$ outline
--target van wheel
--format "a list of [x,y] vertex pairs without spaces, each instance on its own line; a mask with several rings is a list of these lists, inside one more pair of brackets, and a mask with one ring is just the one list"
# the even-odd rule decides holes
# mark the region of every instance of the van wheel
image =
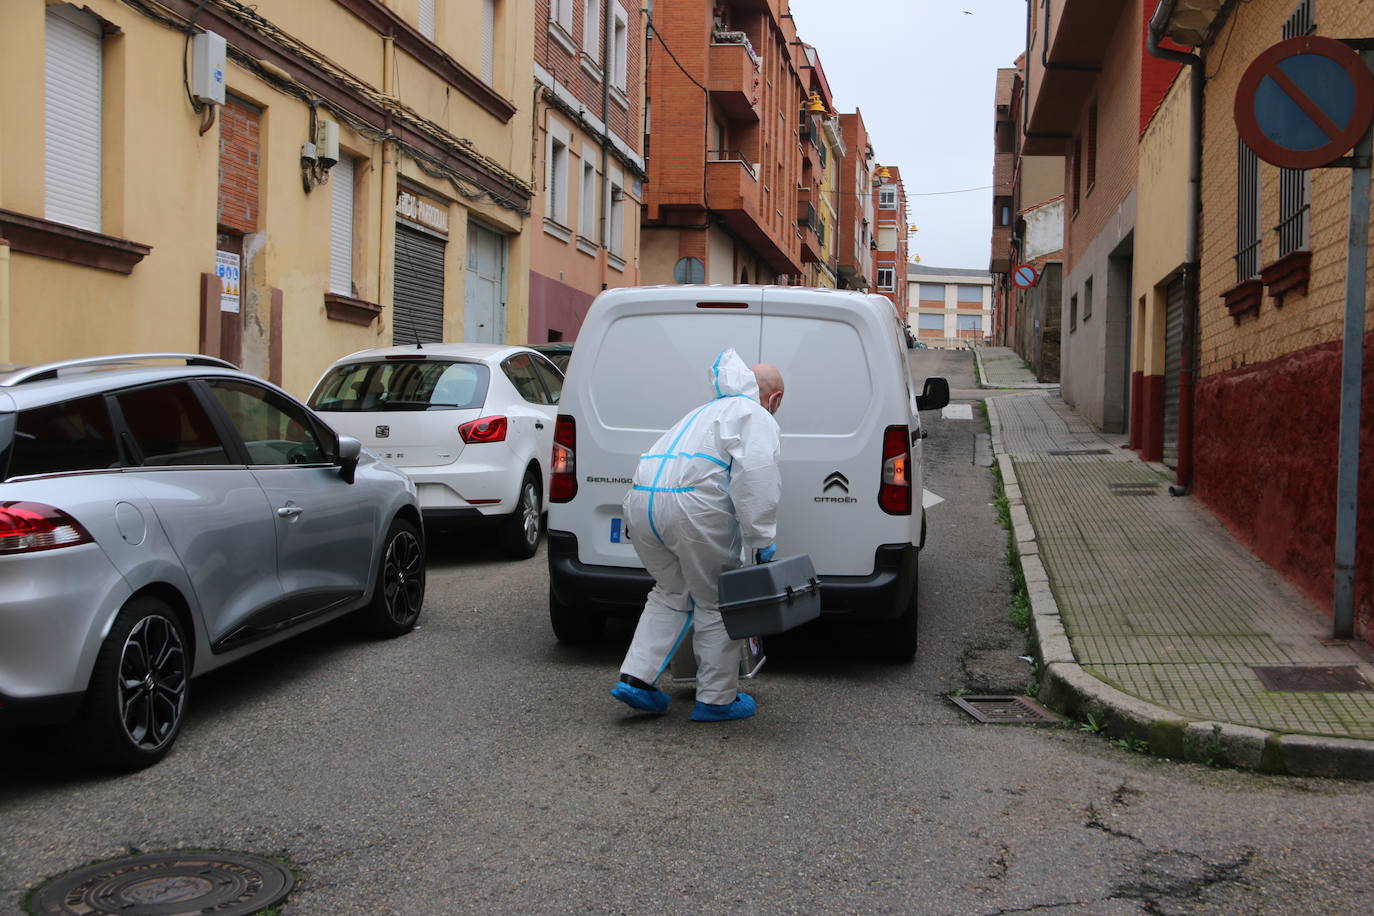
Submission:
[[910,599],[907,606],[897,618],[879,623],[875,629],[875,648],[878,655],[886,660],[898,663],[909,663],[915,658],[918,646],[918,611],[919,567],[915,573]]
[[148,595],[132,599],[118,614],[99,651],[83,706],[69,732],[73,750],[100,766],[123,770],[136,770],[155,764],[167,754],[179,733],[187,706],[191,666],[185,632],[175,613],[163,602]]
[[537,550],[541,532],[541,506],[540,481],[533,472],[527,472],[522,482],[516,509],[501,526],[500,539],[502,548],[513,557],[523,559],[531,558]]
[[419,531],[411,522],[398,517],[392,523],[383,546],[372,601],[358,612],[358,620],[364,630],[374,636],[390,639],[413,631],[422,608],[426,585],[425,553]]
[[550,620],[556,638],[563,643],[577,645],[592,643],[600,639],[605,627],[605,615],[584,609],[571,607],[558,599],[550,587],[548,600]]

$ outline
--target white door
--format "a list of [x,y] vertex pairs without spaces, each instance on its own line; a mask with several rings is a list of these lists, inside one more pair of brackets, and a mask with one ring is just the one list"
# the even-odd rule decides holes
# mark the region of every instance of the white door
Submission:
[[506,316],[505,311],[505,238],[501,235],[470,221],[468,229],[467,258],[467,278],[465,290],[465,316],[464,339],[470,342],[505,343]]

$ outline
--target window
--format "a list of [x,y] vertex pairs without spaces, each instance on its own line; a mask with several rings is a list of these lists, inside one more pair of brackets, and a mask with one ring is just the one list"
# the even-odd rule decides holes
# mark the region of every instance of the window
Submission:
[[548,360],[542,357],[530,357],[537,373],[542,381],[549,395],[550,403],[555,405],[559,403],[564,379],[562,373]]
[[1090,276],[1085,282],[1084,288],[1082,317],[1085,322],[1091,317],[1093,305],[1093,280]]
[[590,148],[585,148],[583,154],[580,204],[581,208],[579,229],[579,233],[583,238],[592,239],[595,231],[597,186],[595,166],[591,158]]
[[538,404],[554,404],[545,388],[529,354],[520,354],[502,362],[502,370],[522,398],[528,402]]
[[1068,159],[1068,166],[1071,171],[1070,181],[1071,185],[1071,214],[1076,215],[1080,209],[1081,191],[1081,142],[1077,137],[1074,141],[1070,157]]
[[353,158],[342,155],[330,174],[332,205],[331,215],[329,293],[353,297],[353,281],[355,168]]
[[566,140],[553,135],[554,125],[551,124],[546,181],[547,191],[546,209],[548,218],[562,225],[566,225],[568,220],[568,162],[569,158]]
[[[1278,256],[1281,257],[1293,251],[1307,247],[1310,204],[1310,174],[1305,170],[1280,169],[1280,203],[1279,222],[1275,228],[1278,235]],[[1287,39],[1301,37],[1311,34],[1316,30],[1313,0],[1302,0],[1289,16],[1282,29],[1282,38]]]
[[624,214],[624,190],[621,183],[623,179],[622,175],[613,173],[611,177],[609,198],[608,223],[607,231],[609,236],[607,243],[609,252],[614,255],[621,256],[623,252]]
[[981,332],[982,328],[982,315],[960,315],[956,317],[957,329],[960,332],[968,332],[972,331]]
[[879,209],[896,209],[897,197],[896,187],[881,187],[879,191]]
[[329,454],[322,444],[309,415],[298,406],[266,388],[246,382],[212,379],[206,382],[245,444],[251,465],[257,466],[324,464],[330,462]]
[[942,284],[935,284],[921,283],[919,286],[919,300],[923,302],[937,302],[943,304],[945,301],[945,286]]
[[449,363],[427,359],[411,361],[363,362],[338,366],[331,370],[312,396],[310,406],[318,412],[478,409],[485,403],[490,372],[484,364],[463,362]]
[[1258,156],[1243,141],[1238,139],[1237,234],[1237,245],[1236,264],[1237,282],[1242,282],[1258,275],[1260,265],[1262,232],[1261,215],[1261,202],[1262,194]]
[[1086,176],[1085,181],[1087,190],[1090,194],[1095,185],[1098,117],[1098,112],[1095,103],[1089,110],[1087,124],[1086,156],[1085,167]]
[[1071,333],[1076,330],[1078,319],[1078,297],[1076,293],[1070,296],[1070,307],[1069,324]]
[[417,23],[418,29],[423,36],[431,41],[435,40],[436,34],[436,0],[419,0],[418,19]]
[[592,61],[599,64],[601,59],[601,0],[584,0],[583,51]]
[[893,268],[878,268],[876,272],[877,278],[877,288],[881,290],[893,290],[894,286],[894,278],[895,272]]
[[121,463],[104,399],[100,397],[88,397],[23,411],[18,414],[7,477],[16,477],[118,467]]
[[181,382],[139,389],[118,394],[117,401],[125,422],[141,455],[143,466],[226,465],[231,461],[206,411],[189,385]]
[[943,333],[945,325],[945,319],[943,315],[935,314],[918,314],[918,330],[933,330]]
[[983,300],[983,293],[984,287],[977,285],[959,285],[957,288],[957,302],[963,304],[976,304],[981,307]]
[[612,46],[610,50],[611,78],[612,85],[623,92],[627,89],[628,67],[628,23],[623,9],[617,4],[614,8],[613,13],[614,22],[612,40]]
[[573,29],[573,0],[550,0],[550,21],[560,26],[567,35],[571,36]]
[[482,37],[482,78],[488,85],[492,85],[494,81],[494,60],[496,45],[495,29],[496,25],[496,0],[483,0]]
[[48,6],[45,19],[44,111],[45,121],[44,154],[44,215],[48,220],[97,232],[101,231],[102,187],[102,26],[98,19],[67,4]]

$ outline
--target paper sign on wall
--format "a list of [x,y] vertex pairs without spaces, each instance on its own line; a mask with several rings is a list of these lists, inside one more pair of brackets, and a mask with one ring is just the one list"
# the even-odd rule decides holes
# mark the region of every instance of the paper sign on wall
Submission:
[[240,286],[241,258],[239,254],[218,249],[216,253],[216,275],[220,278],[221,286],[220,311],[238,313],[240,309]]

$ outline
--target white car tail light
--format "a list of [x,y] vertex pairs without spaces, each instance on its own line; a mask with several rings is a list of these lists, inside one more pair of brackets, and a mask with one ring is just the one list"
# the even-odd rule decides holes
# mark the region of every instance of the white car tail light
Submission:
[[912,510],[912,487],[910,473],[910,443],[908,426],[888,426],[884,434],[881,479],[878,501],[884,512],[894,515],[910,515]]
[[0,502],[0,555],[27,553],[56,549],[92,542],[92,537],[79,523],[60,510],[44,504],[31,502]]
[[551,459],[550,492],[550,501],[562,503],[570,501],[577,491],[575,453],[576,441],[576,430],[574,418],[560,414],[556,419]]
[[490,416],[470,421],[458,427],[458,433],[465,443],[476,443],[505,441],[508,427],[508,419],[504,416]]

